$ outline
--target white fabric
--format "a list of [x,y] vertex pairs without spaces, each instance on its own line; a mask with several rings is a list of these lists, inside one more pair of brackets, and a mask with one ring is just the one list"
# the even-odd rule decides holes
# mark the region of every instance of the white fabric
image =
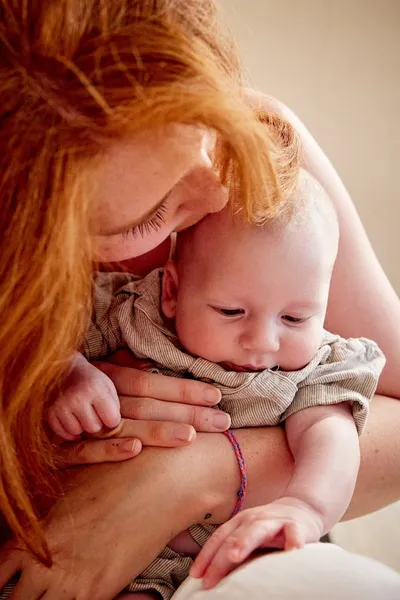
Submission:
[[350,553],[332,544],[310,544],[301,550],[268,554],[254,560],[235,571],[221,582],[216,588],[206,591],[201,589],[201,580],[187,579],[174,595],[172,600],[349,600],[400,600],[400,575],[388,567],[371,559]]

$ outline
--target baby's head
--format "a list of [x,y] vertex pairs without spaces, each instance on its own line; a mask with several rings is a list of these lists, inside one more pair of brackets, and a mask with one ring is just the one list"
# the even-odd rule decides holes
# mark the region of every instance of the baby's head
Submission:
[[278,366],[284,370],[299,370],[312,359],[321,344],[331,276],[337,253],[339,233],[335,211],[322,188],[310,175],[302,170],[296,191],[290,204],[291,213],[276,218],[262,227],[245,223],[240,214],[233,216],[228,209],[206,217],[200,223],[179,235],[176,260],[166,266],[163,282],[162,309],[165,316],[175,320],[176,332],[181,343],[188,353],[219,363],[228,370],[261,370]]

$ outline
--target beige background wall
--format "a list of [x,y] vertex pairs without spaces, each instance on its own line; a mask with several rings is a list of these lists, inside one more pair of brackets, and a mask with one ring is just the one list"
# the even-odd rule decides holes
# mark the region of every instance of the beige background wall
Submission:
[[376,251],[396,290],[400,294],[400,152],[400,0],[220,0],[236,37],[253,86],[282,100],[300,116],[330,158],[349,189]]
[[[396,290],[400,294],[400,12],[400,0],[220,0],[234,31],[253,86],[282,100],[300,116],[332,161],[349,189],[376,251]],[[365,554],[382,561],[400,571],[400,502],[377,513],[337,526],[332,535],[335,542],[350,550]]]

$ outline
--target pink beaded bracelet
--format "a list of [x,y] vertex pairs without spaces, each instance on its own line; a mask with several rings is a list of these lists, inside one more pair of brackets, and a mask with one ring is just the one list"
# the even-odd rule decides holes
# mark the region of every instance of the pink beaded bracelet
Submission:
[[236,437],[232,431],[229,430],[224,432],[224,433],[228,438],[234,450],[235,455],[237,459],[240,471],[241,477],[241,482],[239,490],[237,494],[238,498],[236,505],[232,514],[232,517],[242,510],[247,491],[247,478],[246,465],[242,451],[238,441]]

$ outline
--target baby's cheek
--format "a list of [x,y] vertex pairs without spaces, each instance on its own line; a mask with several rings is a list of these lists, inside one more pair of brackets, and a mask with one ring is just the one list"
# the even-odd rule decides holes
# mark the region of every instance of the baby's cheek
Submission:
[[198,318],[193,314],[187,314],[182,315],[176,319],[176,330],[180,343],[188,353],[197,356],[203,356],[202,350],[205,342],[205,328],[202,328]]
[[304,365],[308,364],[314,357],[318,351],[321,345],[322,337],[318,331],[312,331],[307,335],[303,336],[300,345],[299,343],[298,353]]
[[217,360],[219,342],[218,335],[216,335],[215,329],[211,328],[206,322],[204,324],[196,327],[193,331],[192,341],[196,348],[196,354],[208,360],[215,362]]
[[312,359],[316,354],[320,346],[321,338],[315,331],[311,331],[300,336],[293,336],[290,341],[290,343],[285,348],[284,354],[280,356],[280,365],[283,370],[294,371],[304,368]]
[[180,342],[187,352],[195,356],[199,356],[213,362],[218,362],[224,359],[219,357],[221,345],[223,345],[223,341],[217,329],[214,324],[209,323],[206,317],[201,318],[200,313],[190,319],[186,318],[177,323],[177,332]]

